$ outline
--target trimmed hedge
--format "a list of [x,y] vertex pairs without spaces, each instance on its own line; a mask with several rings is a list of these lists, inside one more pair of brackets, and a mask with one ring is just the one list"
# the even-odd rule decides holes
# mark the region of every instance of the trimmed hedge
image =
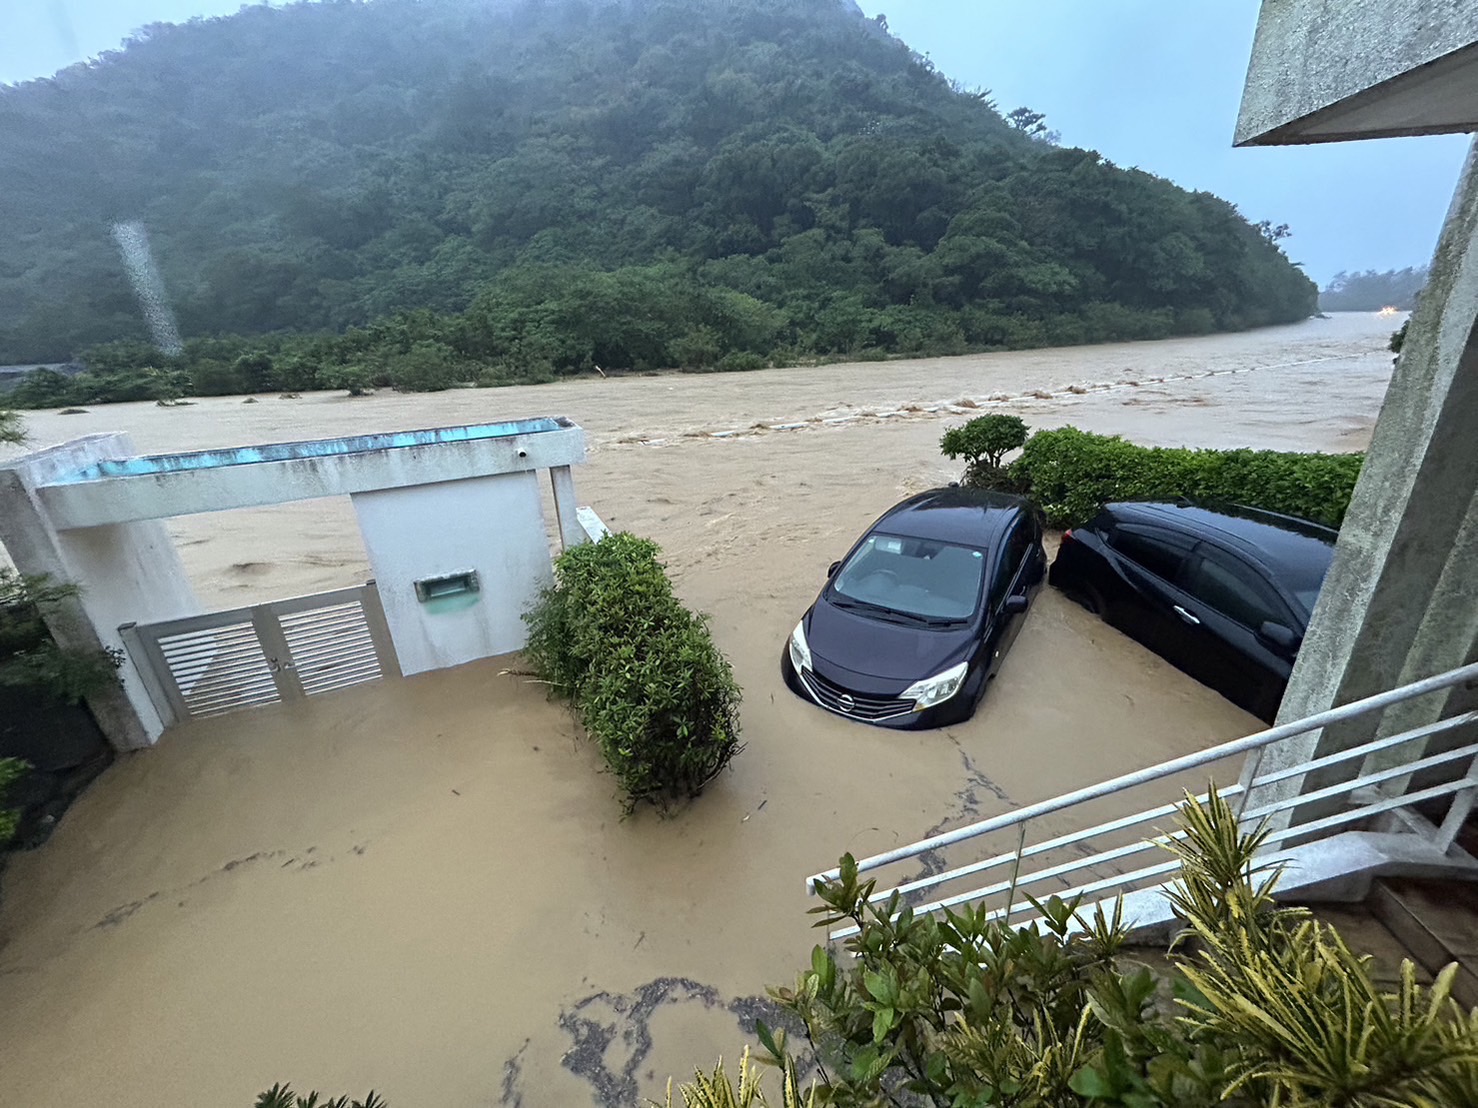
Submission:
[[524,618],[531,629],[524,657],[557,694],[567,697],[625,792],[628,811],[644,799],[664,806],[675,799],[696,797],[740,749],[738,709],[740,692],[727,661],[712,640],[705,617],[691,612],[675,597],[654,542],[624,533],[569,549],[556,561],[556,580]]
[[1229,501],[1312,520],[1335,528],[1340,527],[1363,462],[1364,454],[1328,454],[1243,450],[1204,450],[1141,447],[1116,436],[1103,436],[1069,427],[1036,433],[1028,440],[1021,455],[1006,471],[1013,488],[1024,490],[1041,508],[1049,526],[1064,527],[1087,522],[1104,504],[1117,501],[1187,498],[1209,501]]

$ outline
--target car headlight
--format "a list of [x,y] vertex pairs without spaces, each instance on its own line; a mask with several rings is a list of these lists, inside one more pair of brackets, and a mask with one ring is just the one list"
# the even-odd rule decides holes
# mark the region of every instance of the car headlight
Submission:
[[811,655],[804,633],[802,620],[793,630],[789,643],[789,655],[792,665],[798,674],[804,669],[808,670],[813,668]]
[[925,709],[947,700],[958,692],[968,674],[968,662],[963,662],[941,673],[913,684],[901,694],[901,698],[916,700],[916,709]]

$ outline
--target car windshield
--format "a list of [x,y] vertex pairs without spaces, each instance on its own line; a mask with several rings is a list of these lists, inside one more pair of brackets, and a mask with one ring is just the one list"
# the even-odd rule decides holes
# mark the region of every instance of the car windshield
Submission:
[[964,620],[976,613],[986,561],[981,550],[937,541],[877,534],[869,536],[832,579],[832,591],[844,604],[849,601],[926,619]]

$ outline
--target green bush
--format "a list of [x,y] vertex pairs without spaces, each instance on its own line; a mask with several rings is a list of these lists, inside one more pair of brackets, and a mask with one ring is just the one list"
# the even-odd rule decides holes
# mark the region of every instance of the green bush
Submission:
[[744,351],[736,351],[724,355],[716,364],[715,368],[721,372],[741,372],[758,370],[766,368],[767,364],[766,359],[760,355]]
[[364,1100],[351,1100],[347,1095],[328,1100],[320,1100],[316,1092],[312,1092],[306,1097],[294,1094],[290,1086],[278,1084],[258,1096],[253,1108],[387,1108],[385,1101],[372,1091]]
[[0,408],[0,445],[20,445],[26,441],[27,437],[20,413],[7,408]]
[[[1455,965],[1423,989],[1406,962],[1397,990],[1386,992],[1373,980],[1368,959],[1353,955],[1332,929],[1311,919],[1306,909],[1279,907],[1272,898],[1278,872],[1266,873],[1253,859],[1267,831],[1243,835],[1231,807],[1213,792],[1205,809],[1188,796],[1180,810],[1181,839],[1166,841],[1182,864],[1170,894],[1196,943],[1172,954],[1173,970],[1165,980],[1132,963],[1119,908],[1078,915],[1079,901],[1027,899],[1038,920],[1016,928],[969,903],[936,915],[917,915],[896,896],[874,902],[875,882],[860,880],[854,859],[843,857],[839,881],[817,883],[819,927],[851,922],[860,932],[845,942],[845,959],[818,945],[794,986],[769,992],[801,1026],[817,1080],[802,1102],[795,1060],[783,1034],[757,1022],[759,1044],[784,1075],[784,1103],[838,1106],[1013,1106],[1043,1108],[1114,1105],[1124,1108],[1258,1108],[1268,1105],[1338,1108],[1435,1108],[1478,1103],[1478,1012],[1465,1014],[1449,996]],[[763,1103],[754,1072],[742,1064],[740,1092],[719,1072],[683,1089],[688,1108],[720,1108]]]
[[443,391],[472,378],[475,372],[464,369],[454,350],[443,343],[432,341],[417,342],[405,353],[392,355],[386,359],[384,373],[392,388],[402,392],[424,392]]
[[567,697],[625,792],[628,810],[642,800],[664,805],[676,799],[696,797],[740,749],[738,710],[740,692],[725,658],[713,642],[704,617],[691,613],[675,597],[654,543],[626,533],[568,549],[556,562],[556,580],[525,617],[531,633],[524,653],[536,672],[557,694]]
[[1202,450],[1141,447],[1116,436],[1097,435],[1070,427],[1033,434],[1009,470],[1010,477],[1040,506],[1050,527],[1072,526],[1090,519],[1106,502],[1181,498],[1233,502],[1308,519],[1336,528],[1341,524],[1363,462],[1363,454],[1338,455],[1244,450]]
[[[0,805],[5,801],[9,787],[26,773],[30,767],[27,762],[14,758],[0,758]],[[6,846],[14,836],[22,814],[20,810],[0,806],[0,847]]]

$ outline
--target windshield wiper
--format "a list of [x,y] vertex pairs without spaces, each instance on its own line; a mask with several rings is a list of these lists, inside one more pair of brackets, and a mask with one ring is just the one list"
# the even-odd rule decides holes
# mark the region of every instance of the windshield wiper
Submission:
[[884,618],[893,617],[888,621],[929,626],[947,626],[965,622],[961,620],[939,617],[930,617],[836,594],[831,601],[835,606],[848,610],[857,610],[878,613]]

